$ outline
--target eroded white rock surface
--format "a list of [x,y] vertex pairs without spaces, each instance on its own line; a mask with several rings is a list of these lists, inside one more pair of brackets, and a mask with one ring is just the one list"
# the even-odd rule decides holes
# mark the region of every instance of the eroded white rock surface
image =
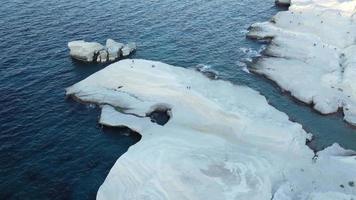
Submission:
[[137,46],[136,47],[136,43],[129,43],[125,45],[122,49],[122,56],[127,56],[131,54],[132,52],[136,50]]
[[104,46],[99,43],[95,42],[87,42],[83,40],[79,40],[77,41],[73,41],[68,43],[68,47],[70,50],[70,54],[73,58],[84,61],[89,62],[90,62],[94,61],[96,53],[97,55],[99,51],[104,49]]
[[[142,134],[142,139],[117,160],[97,194],[98,200],[121,199],[179,200],[190,199],[219,200],[223,199],[258,200],[278,200],[299,199],[306,200],[315,199],[332,200],[356,198],[356,187],[351,185],[356,179],[356,157],[352,151],[347,151],[336,145],[315,155],[305,144],[310,135],[303,130],[301,126],[288,120],[288,116],[269,105],[264,97],[257,92],[247,87],[237,86],[223,80],[212,80],[194,70],[181,68],[154,61],[125,59],[111,65],[66,89],[66,93],[87,102],[93,102],[103,105],[100,123],[112,126],[126,126]],[[151,122],[145,114],[162,105],[171,109],[171,117],[167,124],[161,126]]]
[[102,51],[101,49],[98,53],[97,58],[97,62],[99,62],[104,63],[108,61],[108,51],[104,49]]
[[283,89],[291,92],[291,95],[304,102],[313,105],[315,109],[324,114],[336,112],[339,108],[343,108],[346,122],[356,125],[356,30],[356,1],[318,0],[292,0],[291,5],[288,11],[279,12],[270,22],[257,23],[252,25],[247,35],[252,38],[263,39],[272,39],[270,44],[264,52],[266,56],[258,60],[253,67],[255,72],[262,74],[276,82]]
[[121,56],[121,50],[124,46],[124,44],[122,43],[117,42],[112,39],[107,39],[106,44],[106,46],[108,51],[109,57],[107,58],[111,61],[113,61],[117,59]]
[[95,42],[87,42],[83,40],[74,41],[67,43],[70,50],[70,54],[73,58],[87,62],[91,62],[95,61],[99,63],[104,63],[110,61],[115,61],[121,57],[125,57],[129,56],[132,52],[136,50],[137,47],[135,43],[129,43],[125,45],[116,41],[112,39],[107,39],[105,47],[99,43]]

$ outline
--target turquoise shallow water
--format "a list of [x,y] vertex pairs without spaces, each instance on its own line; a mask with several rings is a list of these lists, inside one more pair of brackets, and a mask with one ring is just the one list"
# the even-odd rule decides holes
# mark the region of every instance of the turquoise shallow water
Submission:
[[0,115],[0,199],[94,199],[98,188],[119,156],[140,139],[139,135],[127,134],[125,130],[103,129],[97,124],[99,109],[94,106],[80,104],[64,97],[64,89],[106,66],[104,65],[78,63],[69,58],[66,45],[68,41],[76,39],[94,40],[103,43],[109,37],[123,42],[136,41],[139,49],[132,57],[156,60],[183,67],[190,67],[200,64],[208,65],[219,74],[220,78],[238,84],[247,85],[261,92],[273,106],[288,114],[291,119],[298,122],[315,135],[315,140],[310,144],[318,150],[337,141],[346,148],[356,149],[356,130],[344,123],[341,114],[322,116],[307,106],[296,102],[286,94],[282,93],[274,84],[260,76],[245,73],[239,63],[255,55],[261,45],[245,38],[245,29],[254,22],[267,20],[278,11],[273,0],[198,0],[194,1],[182,0],[140,0],[136,1],[122,0],[118,1],[110,0],[95,1],[63,0],[54,1],[44,0],[33,1],[25,0],[5,0],[0,8],[0,67]]

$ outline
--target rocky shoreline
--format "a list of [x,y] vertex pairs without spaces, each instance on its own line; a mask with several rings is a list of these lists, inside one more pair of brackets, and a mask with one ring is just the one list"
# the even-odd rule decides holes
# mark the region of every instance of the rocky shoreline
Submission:
[[[305,143],[312,138],[310,134],[303,130],[301,125],[290,121],[287,115],[270,106],[264,97],[257,92],[249,88],[232,84],[226,81],[210,79],[195,69],[185,69],[154,61],[135,59],[126,59],[112,64],[74,85],[66,89],[66,93],[85,102],[94,102],[101,106],[102,110],[99,123],[107,126],[126,127],[142,135],[142,139],[117,160],[97,194],[98,200],[121,199],[217,199],[241,199],[258,200],[265,199],[282,200],[291,199],[314,200],[318,199],[329,200],[356,199],[354,183],[356,179],[356,152],[343,149],[337,143],[319,152],[313,152]],[[165,124],[157,124],[149,114],[157,111],[163,111],[169,115]]]
[[342,109],[344,114],[344,120],[352,125],[356,125],[356,83],[354,80],[356,73],[356,60],[354,55],[356,54],[356,1],[345,1],[341,2],[333,0],[321,1],[319,0],[307,1],[296,0],[292,1],[288,11],[279,12],[269,22],[255,23],[250,27],[246,37],[259,40],[269,41],[267,48],[262,52],[263,56],[257,59],[251,66],[251,71],[261,74],[274,81],[284,90],[289,91],[292,96],[305,103],[313,105],[313,108],[323,114],[330,114]]

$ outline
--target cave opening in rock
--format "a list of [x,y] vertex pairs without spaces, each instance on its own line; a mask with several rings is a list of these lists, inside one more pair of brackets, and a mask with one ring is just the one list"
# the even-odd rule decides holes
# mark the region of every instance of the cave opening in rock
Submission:
[[103,132],[108,136],[115,138],[119,138],[123,136],[126,136],[132,138],[135,142],[135,143],[141,140],[142,136],[141,134],[130,128],[125,126],[116,126],[118,127],[113,126],[109,126],[103,125],[102,128]]
[[171,108],[167,107],[168,106],[158,105],[160,106],[156,106],[156,108],[152,111],[147,113],[146,116],[151,118],[151,122],[156,123],[162,126],[166,124],[169,120],[171,117]]

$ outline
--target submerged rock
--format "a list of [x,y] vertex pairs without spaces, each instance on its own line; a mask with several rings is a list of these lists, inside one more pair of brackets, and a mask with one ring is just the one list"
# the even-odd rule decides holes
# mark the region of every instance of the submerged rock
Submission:
[[[128,127],[142,135],[141,141],[130,147],[127,152],[120,157],[112,168],[97,194],[97,200],[126,199],[146,199],[163,200],[200,199],[219,200],[223,199],[260,200],[314,199],[333,200],[355,198],[356,189],[353,185],[356,180],[356,155],[351,151],[347,151],[336,145],[316,154],[304,143],[311,137],[299,124],[289,121],[288,116],[269,105],[264,97],[257,92],[247,87],[234,85],[223,80],[211,80],[196,70],[181,68],[154,61],[126,59],[110,65],[80,82],[66,89],[67,95],[72,95],[83,101],[96,103],[102,105],[100,123],[110,126]],[[164,110],[165,120],[169,122],[161,126],[156,123],[156,116],[151,122],[152,114],[160,116]]]
[[336,112],[342,107],[344,114],[344,119],[351,124],[356,125],[356,83],[355,79],[356,75],[356,25],[355,16],[356,1],[318,0],[305,1],[303,0],[294,0],[288,11],[280,12],[272,18],[270,22],[255,23],[249,28],[248,37],[261,40],[269,39],[271,41],[267,48],[263,51],[264,56],[257,60],[252,67],[254,72],[261,74],[274,81],[283,89],[290,92],[292,96],[306,103],[313,105],[314,109],[323,114],[327,114]]
[[104,63],[110,61],[114,61],[122,57],[126,57],[130,55],[137,48],[135,43],[129,43],[125,45],[117,42],[112,39],[107,39],[106,46],[104,46],[96,42],[86,42],[83,40],[74,41],[67,43],[70,50],[70,55],[74,58],[82,61],[91,62],[95,61],[100,63]]

